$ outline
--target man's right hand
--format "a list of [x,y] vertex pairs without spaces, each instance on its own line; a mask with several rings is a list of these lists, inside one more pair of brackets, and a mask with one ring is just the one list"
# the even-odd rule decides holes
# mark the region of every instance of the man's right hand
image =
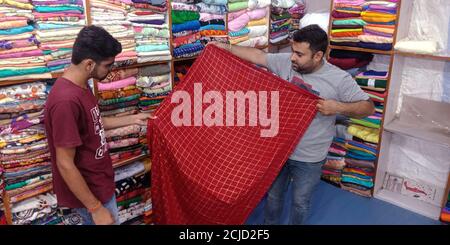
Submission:
[[103,206],[99,208],[99,209],[92,213],[91,214],[93,220],[96,225],[111,225],[115,223],[115,222],[109,210]]

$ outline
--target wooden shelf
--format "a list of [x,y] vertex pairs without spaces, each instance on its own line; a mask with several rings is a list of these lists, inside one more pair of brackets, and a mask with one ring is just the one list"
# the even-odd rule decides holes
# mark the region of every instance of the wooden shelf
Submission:
[[329,45],[329,48],[332,49],[343,50],[352,51],[356,51],[372,53],[379,54],[388,55],[392,55],[393,51],[392,50],[390,51],[377,50],[373,49],[368,49],[356,47],[339,46],[333,45]]
[[404,56],[418,58],[424,59],[428,59],[444,61],[450,61],[450,56],[448,55],[438,55],[424,54],[420,54],[416,53],[399,51],[395,50],[394,53],[395,55],[399,55]]
[[144,154],[128,159],[127,159],[123,161],[118,162],[113,164],[113,168],[116,168],[130,164],[136,161],[142,160],[150,157],[148,154]]
[[179,58],[174,58],[173,61],[176,62],[189,60],[193,60],[197,58],[199,56],[192,56],[194,57]]

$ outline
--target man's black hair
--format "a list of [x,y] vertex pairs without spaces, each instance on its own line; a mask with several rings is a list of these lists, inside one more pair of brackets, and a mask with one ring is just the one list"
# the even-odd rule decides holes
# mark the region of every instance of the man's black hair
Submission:
[[72,55],[71,62],[76,65],[80,64],[83,60],[87,59],[91,59],[98,63],[109,58],[114,57],[118,54],[122,52],[122,47],[120,43],[104,29],[97,26],[91,25],[83,28],[79,33],[74,43]]
[[311,25],[309,25],[302,28],[296,31],[293,36],[293,41],[296,42],[305,42],[310,44],[310,48],[313,53],[313,54],[319,51],[321,51],[325,54],[327,49],[328,43],[328,39],[327,34],[322,28],[315,24]]

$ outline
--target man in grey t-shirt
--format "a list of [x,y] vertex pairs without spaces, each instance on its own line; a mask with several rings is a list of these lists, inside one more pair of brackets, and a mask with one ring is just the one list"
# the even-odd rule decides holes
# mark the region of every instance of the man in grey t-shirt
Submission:
[[336,113],[356,118],[361,118],[374,114],[374,107],[367,94],[364,93],[348,73],[327,62],[324,58],[328,44],[326,32],[316,25],[310,25],[298,30],[293,36],[292,53],[268,54],[258,49],[238,46],[233,46],[221,43],[214,43],[220,47],[226,49],[241,58],[261,66],[265,67],[282,78],[299,86],[317,95],[321,98],[316,106],[319,111],[279,174],[269,190],[265,210],[265,224],[279,224],[285,195],[289,184],[289,180],[292,179],[293,201],[291,208],[289,224],[303,224],[308,215],[311,196],[320,179],[322,166],[325,162],[328,150],[332,142],[335,132],[335,125]]

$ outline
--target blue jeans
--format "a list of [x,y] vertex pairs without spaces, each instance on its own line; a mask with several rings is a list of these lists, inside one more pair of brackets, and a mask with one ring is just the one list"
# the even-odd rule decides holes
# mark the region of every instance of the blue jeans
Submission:
[[[118,210],[115,193],[112,198],[108,202],[103,204],[105,208],[109,210],[117,226],[119,223]],[[95,225],[91,215],[86,208],[75,208],[74,211],[75,211],[82,217],[83,221],[82,225]]]
[[326,160],[314,163],[301,162],[289,159],[285,164],[269,190],[265,207],[264,214],[265,218],[263,223],[268,224],[280,224],[280,220],[283,208],[285,195],[288,189],[289,183],[292,178],[292,185],[293,197],[290,211],[289,224],[303,224],[308,216],[310,205],[310,200],[313,192],[320,180],[322,166]]

